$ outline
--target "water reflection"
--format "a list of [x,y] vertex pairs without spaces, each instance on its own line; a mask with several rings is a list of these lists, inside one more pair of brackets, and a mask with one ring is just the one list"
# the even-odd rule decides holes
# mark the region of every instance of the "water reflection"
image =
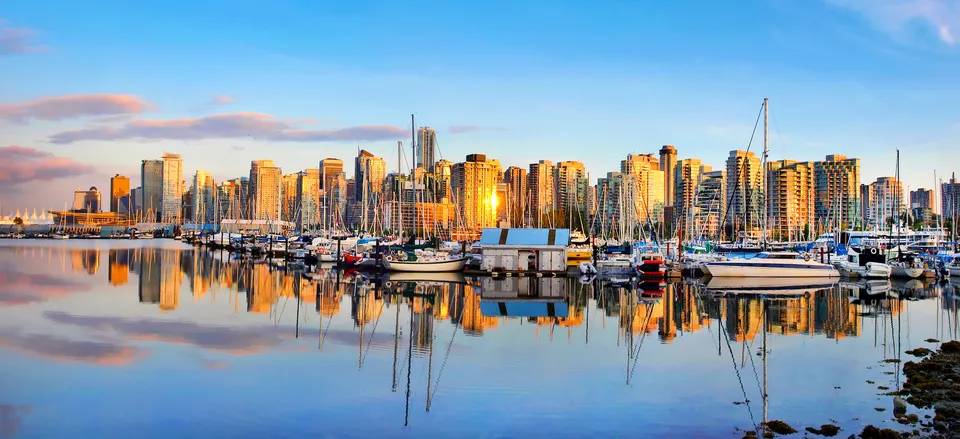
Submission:
[[[137,368],[167,360],[175,352],[185,352],[196,369],[228,376],[236,369],[251,373],[243,358],[269,358],[286,366],[326,372],[313,379],[345,406],[386,402],[385,422],[449,434],[465,421],[478,431],[496,433],[495,425],[474,419],[472,412],[490,396],[518,405],[523,397],[536,399],[527,420],[496,403],[483,410],[486,415],[534,431],[536,415],[569,417],[626,415],[628,406],[653,407],[658,396],[703,413],[703,430],[692,430],[685,417],[657,407],[658,417],[648,419],[650,431],[725,436],[735,427],[752,429],[771,412],[800,424],[816,426],[843,415],[851,430],[862,424],[882,422],[888,416],[875,411],[876,389],[855,389],[852,383],[888,379],[891,389],[901,385],[899,365],[875,366],[930,338],[956,339],[959,285],[911,281],[844,281],[826,284],[735,282],[708,279],[669,283],[598,282],[559,278],[471,278],[458,274],[373,275],[324,267],[309,269],[276,261],[236,261],[227,254],[176,247],[92,248],[42,247],[0,247],[0,320],[17,317],[17,325],[0,323],[0,350],[24,361],[54,361],[58,363]],[[630,428],[622,423],[599,426],[586,421],[580,434],[621,434]],[[356,431],[357,437],[397,432],[375,422]],[[562,406],[551,403],[572,396],[593,402]],[[797,369],[810,376],[806,387],[796,387]],[[565,384],[567,393],[550,389],[545,380]],[[41,410],[23,389],[17,396]],[[443,412],[439,417],[423,418],[431,411]],[[292,364],[286,355],[302,355]],[[822,401],[830,393],[837,401]]]

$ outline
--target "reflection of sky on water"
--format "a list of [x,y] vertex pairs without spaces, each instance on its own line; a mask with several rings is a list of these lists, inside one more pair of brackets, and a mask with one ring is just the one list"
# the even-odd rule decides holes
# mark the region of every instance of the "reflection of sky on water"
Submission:
[[[92,241],[60,243],[24,243],[33,247],[0,247],[0,275],[11,281],[0,287],[0,376],[7,377],[0,407],[32,407],[31,413],[2,411],[0,428],[17,425],[16,437],[166,437],[172,428],[184,437],[277,437],[328,434],[337,437],[467,437],[496,435],[562,437],[644,435],[740,437],[734,430],[762,420],[763,333],[767,335],[768,416],[802,428],[838,420],[846,435],[869,423],[887,426],[892,404],[875,386],[896,387],[898,367],[880,361],[924,344],[924,338],[955,339],[956,308],[940,296],[941,288],[926,287],[913,295],[930,299],[861,301],[851,289],[839,287],[804,297],[765,301],[701,296],[694,287],[669,285],[661,298],[641,298],[621,289],[594,290],[574,280],[504,287],[482,299],[478,285],[422,284],[435,298],[388,295],[412,291],[394,283],[380,290],[360,277],[338,283],[332,270],[295,277],[264,264],[244,265],[163,240],[163,250],[138,241]],[[408,371],[410,380],[409,425],[404,428]],[[533,317],[512,317],[526,309],[534,309]],[[537,298],[550,294],[551,308]],[[20,301],[25,292],[40,300]]]

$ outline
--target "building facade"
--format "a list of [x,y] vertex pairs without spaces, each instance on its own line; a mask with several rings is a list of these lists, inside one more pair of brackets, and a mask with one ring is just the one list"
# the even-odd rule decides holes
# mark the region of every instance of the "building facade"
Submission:
[[521,227],[524,223],[525,213],[527,209],[526,198],[527,200],[527,170],[516,166],[510,166],[504,173],[504,182],[506,185],[506,195],[505,199],[500,201],[505,205],[507,212],[507,220],[511,227]]
[[129,213],[129,202],[125,205],[121,202],[125,197],[129,198],[130,192],[130,181],[127,177],[116,174],[110,181],[110,211],[116,213],[125,214]]
[[949,181],[941,184],[941,208],[940,215],[944,218],[952,218],[955,222],[960,213],[960,181],[957,181],[955,177],[952,177]]
[[464,162],[454,164],[452,171],[452,189],[454,193],[459,216],[463,222],[464,227],[470,230],[477,230],[488,227],[496,227],[499,201],[496,194],[498,185],[502,179],[502,169],[499,161],[495,159],[488,159],[484,154],[469,154]]
[[904,192],[902,184],[893,177],[879,177],[869,185],[869,204],[866,210],[866,226],[873,228],[886,228],[891,221],[895,222],[901,212],[905,211],[907,206],[904,202]]
[[141,180],[142,196],[139,202],[140,213],[144,221],[152,222],[159,221],[161,216],[162,208],[161,202],[163,190],[164,164],[164,160],[143,160],[141,166]]
[[528,209],[531,220],[531,224],[539,224],[542,220],[543,215],[552,213],[556,208],[556,187],[554,178],[555,168],[554,164],[548,160],[540,160],[538,163],[530,164],[527,179],[527,191],[529,204]]
[[276,166],[272,160],[256,160],[251,162],[251,169],[249,179],[249,192],[248,192],[250,211],[249,219],[260,220],[271,220],[276,221],[280,219],[281,187],[282,169]]
[[[768,228],[769,233],[773,234],[775,239],[787,240],[813,239],[810,235],[813,229],[814,219],[814,186],[814,165],[809,162],[799,162],[791,160],[782,160],[767,163],[766,183]],[[807,235],[802,235],[805,230]]]
[[311,168],[297,174],[296,191],[296,203],[299,207],[298,215],[295,217],[298,228],[302,230],[313,230],[319,228],[321,224],[321,215],[322,211],[320,182],[322,177],[320,169]]
[[764,178],[761,160],[752,152],[741,150],[735,150],[730,152],[726,162],[726,185],[727,207],[726,220],[728,225],[732,227],[734,231],[755,230],[760,228],[762,219]]
[[208,171],[202,170],[197,170],[193,178],[191,189],[192,195],[192,209],[193,217],[189,219],[196,224],[219,224],[220,220],[220,210],[218,205],[217,198],[219,191],[212,176]]
[[[560,161],[555,168],[555,179],[557,187],[557,207],[562,210],[568,218],[575,218],[582,217],[587,210],[587,193],[589,186],[589,176],[586,171],[584,164],[578,161]],[[586,218],[580,218],[585,223],[588,219]]]
[[182,157],[178,154],[168,153],[164,153],[163,158],[163,169],[161,199],[161,210],[160,221],[167,223],[181,223],[182,201],[184,189]]
[[417,132],[416,155],[416,162],[415,167],[424,168],[428,173],[433,173],[435,169],[436,157],[436,131],[429,127],[420,127]]
[[837,224],[841,224],[845,228],[851,228],[863,225],[861,216],[860,173],[860,159],[836,154],[827,156],[824,161],[815,162],[816,219],[818,232],[835,229]]

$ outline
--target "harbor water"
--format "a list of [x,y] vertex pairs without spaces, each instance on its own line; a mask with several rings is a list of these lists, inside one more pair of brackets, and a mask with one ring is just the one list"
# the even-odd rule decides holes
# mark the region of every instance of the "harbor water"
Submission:
[[[904,352],[919,347],[935,348],[927,339],[957,340],[957,284],[913,281],[880,285],[841,281],[829,286],[739,290],[735,286],[715,291],[695,280],[640,287],[573,278],[491,279],[451,275],[393,276],[297,266],[279,261],[235,260],[227,252],[214,252],[160,240],[0,240],[0,436],[20,438],[96,437],[101,438],[251,438],[690,437],[740,438],[766,420],[781,420],[799,430],[831,423],[842,427],[840,438],[860,432],[865,425],[910,430],[894,421],[892,392],[903,386],[902,363],[916,359]],[[922,418],[931,412],[908,407]]]

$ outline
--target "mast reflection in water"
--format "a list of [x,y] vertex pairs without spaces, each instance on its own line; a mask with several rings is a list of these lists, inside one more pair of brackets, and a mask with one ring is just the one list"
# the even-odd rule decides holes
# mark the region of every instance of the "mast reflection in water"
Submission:
[[[456,274],[373,275],[324,267],[306,269],[276,261],[237,261],[226,253],[197,250],[168,241],[6,242],[0,257],[0,349],[5,359],[0,371],[14,383],[0,404],[30,408],[16,434],[21,437],[88,435],[108,430],[119,436],[161,437],[163,426],[175,421],[187,437],[324,434],[351,437],[430,437],[509,435],[572,437],[631,434],[739,438],[744,430],[759,430],[763,419],[781,419],[796,427],[821,425],[833,419],[848,432],[891,418],[891,402],[876,387],[900,388],[903,379],[898,363],[884,363],[931,338],[956,339],[958,285],[911,282],[842,281],[826,284],[729,285],[708,280],[673,283],[615,283],[563,278],[471,278]],[[137,409],[131,401],[176,407],[176,412]]]

